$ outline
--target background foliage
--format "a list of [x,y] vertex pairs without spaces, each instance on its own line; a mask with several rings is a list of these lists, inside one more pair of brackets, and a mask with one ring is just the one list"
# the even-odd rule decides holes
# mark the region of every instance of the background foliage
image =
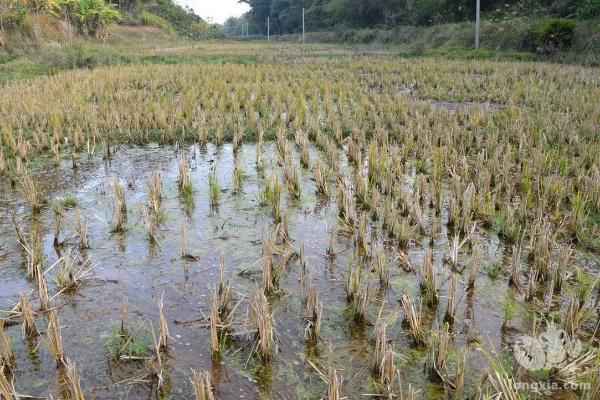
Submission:
[[191,8],[178,5],[172,0],[0,0],[0,31],[23,29],[26,25],[28,16],[44,14],[51,15],[67,22],[81,35],[96,37],[103,33],[106,26],[120,21],[127,24],[153,26],[169,32],[175,32],[184,37],[195,39],[215,38],[221,36],[222,30],[220,26],[208,23],[195,13]]
[[[247,14],[239,19],[231,18],[225,25],[225,33],[230,34],[240,34],[242,23],[248,23],[250,34],[266,34],[266,17],[270,16],[272,34],[298,33],[301,29],[302,8],[305,8],[306,24],[307,31],[316,31],[331,30],[335,27],[349,29],[376,28],[392,27],[400,25],[424,26],[473,20],[475,15],[475,0],[294,0],[241,0],[252,8]],[[482,11],[488,18],[501,19],[527,16],[532,17],[547,17],[581,19],[600,17],[600,0],[481,0]]]

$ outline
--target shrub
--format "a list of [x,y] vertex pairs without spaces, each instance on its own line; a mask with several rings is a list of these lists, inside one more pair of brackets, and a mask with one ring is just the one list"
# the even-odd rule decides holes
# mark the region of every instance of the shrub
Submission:
[[21,26],[25,20],[27,13],[27,9],[19,3],[7,3],[6,5],[0,6],[0,31],[14,29]]
[[169,22],[165,19],[159,16],[146,11],[141,13],[141,21],[143,25],[156,27],[168,32],[173,32],[173,28]]
[[143,327],[136,327],[134,326],[132,330],[127,330],[122,326],[113,329],[106,342],[106,346],[113,360],[117,361],[122,360],[138,360],[144,357],[150,352],[151,344],[151,340],[146,331]]
[[600,0],[580,0],[577,7],[577,16],[582,19],[600,17]]
[[52,12],[54,15],[63,17],[75,25],[81,34],[86,34],[90,36],[100,36],[106,26],[119,21],[122,15],[112,5],[108,4],[103,0],[56,0],[51,3]]
[[217,36],[218,26],[214,24],[209,24],[193,12],[190,8],[182,7],[172,0],[155,0],[146,4],[145,8],[155,15],[159,16],[169,22],[175,31],[181,35],[189,38],[196,39],[212,38]]
[[547,54],[558,52],[558,51],[568,49],[571,45],[573,41],[576,26],[576,22],[572,20],[562,19],[548,19],[536,24],[530,31],[527,45],[530,49]]
[[353,42],[355,43],[366,44],[373,42],[376,38],[377,34],[377,31],[373,29],[361,29],[363,30],[358,30],[354,32]]

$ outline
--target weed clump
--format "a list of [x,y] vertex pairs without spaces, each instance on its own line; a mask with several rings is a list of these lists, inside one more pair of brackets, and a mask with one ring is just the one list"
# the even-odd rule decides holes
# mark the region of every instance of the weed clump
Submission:
[[220,184],[219,183],[216,172],[216,167],[213,167],[209,175],[209,190],[210,204],[211,208],[218,208],[221,192]]
[[319,299],[319,296],[316,288],[311,286],[308,290],[304,315],[305,325],[305,338],[311,342],[316,343],[320,335],[323,306]]
[[125,195],[125,189],[123,185],[115,178],[112,184],[113,192],[113,209],[112,228],[113,232],[126,232],[127,216],[127,207]]
[[260,358],[265,362],[270,362],[274,354],[275,350],[273,322],[273,317],[271,313],[271,308],[262,290],[256,290],[252,297],[250,304],[250,320],[256,331],[257,351]]
[[209,372],[205,371],[199,372],[201,371],[192,370],[192,376],[191,381],[194,389],[195,399],[198,400],[214,400],[212,381]]

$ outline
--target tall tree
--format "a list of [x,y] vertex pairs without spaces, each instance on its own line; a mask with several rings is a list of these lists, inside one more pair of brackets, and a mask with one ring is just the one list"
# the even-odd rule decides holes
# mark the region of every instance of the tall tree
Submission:
[[272,0],[240,0],[240,3],[244,3],[248,4],[251,8],[249,13],[254,22],[254,27],[259,31],[256,33],[262,34],[266,34],[266,22],[267,18],[270,14],[272,5]]
[[[294,33],[301,31],[301,18],[302,8],[306,9],[306,26],[309,31],[328,30],[335,26],[355,28],[392,27],[400,24],[409,25],[426,25],[473,20],[475,15],[475,0],[239,0],[251,6],[250,12],[245,16],[261,35],[266,33],[266,17],[271,17],[271,31],[276,34]],[[483,12],[507,9],[507,5],[519,5],[519,15],[539,13],[543,12],[547,15],[558,16],[585,16],[591,18],[600,14],[600,0],[481,0],[481,8]]]

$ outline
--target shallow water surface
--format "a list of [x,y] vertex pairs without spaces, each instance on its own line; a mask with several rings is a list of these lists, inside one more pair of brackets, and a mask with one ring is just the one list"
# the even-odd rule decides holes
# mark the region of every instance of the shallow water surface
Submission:
[[[395,346],[403,382],[419,389],[421,398],[444,398],[444,387],[423,373],[428,351],[415,348],[402,322],[399,300],[404,291],[418,297],[418,277],[399,268],[397,245],[384,241],[391,272],[390,288],[380,290],[376,274],[368,274],[372,294],[369,323],[359,327],[349,319],[344,284],[353,253],[353,239],[337,236],[335,242],[336,258],[332,261],[326,255],[331,231],[337,224],[337,209],[334,198],[328,201],[316,197],[312,171],[302,170],[302,198],[297,202],[284,192],[282,208],[287,217],[294,248],[304,247],[310,279],[317,288],[324,306],[321,339],[316,348],[307,345],[304,336],[304,308],[301,269],[297,259],[289,264],[282,279],[282,293],[272,300],[278,351],[269,367],[251,358],[252,343],[240,335],[225,351],[220,360],[211,359],[209,330],[206,322],[211,292],[219,280],[219,262],[224,257],[226,278],[232,282],[236,300],[242,301],[235,315],[241,332],[247,317],[247,298],[260,283],[262,243],[274,227],[270,209],[259,205],[259,195],[272,171],[279,172],[274,144],[264,146],[265,171],[260,173],[255,168],[256,146],[244,144],[237,157],[246,174],[242,193],[232,193],[234,156],[231,145],[181,148],[152,146],[120,148],[109,162],[95,156],[81,160],[78,169],[71,169],[69,161],[38,175],[51,200],[72,193],[88,223],[91,248],[81,253],[93,263],[94,276],[74,294],[62,294],[53,301],[59,312],[66,355],[78,365],[84,390],[90,399],[152,399],[156,392],[145,376],[143,361],[116,362],[111,359],[106,343],[122,321],[145,332],[158,327],[158,302],[162,295],[171,336],[166,372],[168,384],[163,398],[192,399],[191,369],[211,370],[217,398],[288,399],[322,398],[327,386],[307,360],[325,372],[330,364],[344,376],[344,393],[353,400],[373,391],[370,360],[374,346],[373,325],[379,312],[392,321],[388,333]],[[491,279],[487,267],[496,264],[506,266],[511,257],[505,245],[494,235],[482,230],[476,239],[485,246],[474,296],[465,295],[466,272],[459,278],[455,345],[462,347],[477,340],[490,350],[508,343],[513,333],[502,329],[505,299],[509,290],[505,277]],[[31,294],[36,308],[37,291],[26,275],[25,256],[18,243],[10,214],[16,210],[16,222],[27,233],[38,223],[43,231],[46,269],[60,257],[53,245],[53,212],[48,206],[34,219],[21,196],[5,182],[0,182],[0,238],[0,309],[12,310],[21,293]],[[7,327],[17,356],[16,385],[19,393],[35,396],[59,396],[58,374],[44,339],[35,344],[22,339],[19,325]],[[428,326],[438,326],[443,321],[447,298],[449,266],[442,261],[448,252],[448,233],[443,225],[434,236],[432,246],[440,290],[440,307],[426,313]],[[154,171],[162,176],[164,221],[159,226],[158,244],[150,244],[142,220],[142,206],[147,203],[148,181]],[[110,233],[113,202],[111,183],[115,176],[125,184],[128,209],[128,230],[124,233]],[[178,160],[183,154],[192,161],[193,207],[187,207],[177,190]],[[478,350],[469,352],[466,375],[468,392],[474,391],[488,363]],[[63,252],[72,247],[78,253],[74,210],[66,210],[61,236]],[[420,269],[430,238],[420,238],[408,247],[407,253],[412,265]],[[210,209],[208,177],[214,165],[222,191],[218,209]],[[180,257],[183,225],[187,226],[189,249],[198,260],[185,260]],[[527,330],[531,323],[530,313],[520,309],[513,323],[515,330]],[[597,270],[597,258],[584,254],[586,267]],[[51,297],[57,292],[52,271],[48,275]],[[373,221],[371,237],[379,237],[378,223]],[[46,318],[39,316],[37,326],[45,332]],[[461,260],[467,260],[469,249],[461,250]],[[320,156],[316,149],[311,149],[311,160]],[[342,169],[350,169],[344,160]]]

